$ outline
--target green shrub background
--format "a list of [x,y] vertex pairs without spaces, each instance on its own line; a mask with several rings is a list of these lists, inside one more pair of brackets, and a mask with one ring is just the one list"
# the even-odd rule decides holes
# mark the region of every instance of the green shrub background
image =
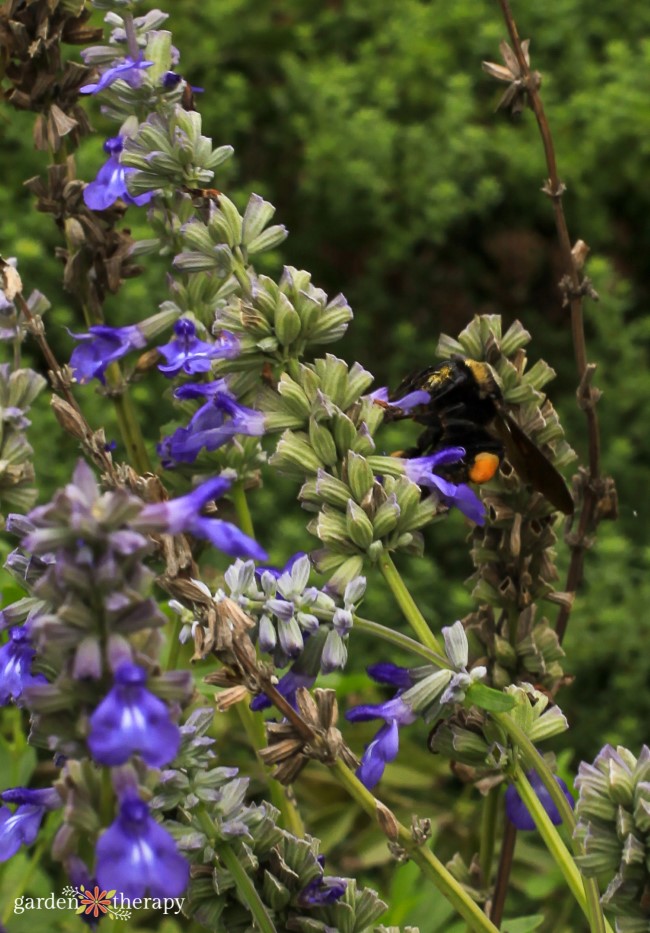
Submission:
[[[494,109],[503,88],[481,72],[481,60],[498,60],[498,43],[505,35],[497,4],[481,0],[178,0],[166,5],[185,76],[206,91],[197,97],[207,135],[236,147],[235,158],[214,181],[243,205],[251,189],[271,200],[291,234],[279,253],[265,259],[265,268],[277,273],[283,262],[309,269],[328,293],[345,292],[356,314],[349,336],[334,351],[371,369],[381,384],[395,384],[406,372],[431,363],[440,331],[455,334],[477,313],[503,313],[506,324],[518,317],[532,333],[531,358],[545,357],[559,373],[550,390],[574,448],[585,454],[585,421],[575,405],[575,374],[568,319],[556,286],[561,274],[550,203],[540,190],[545,174],[542,147],[530,112],[515,121]],[[586,305],[589,357],[598,363],[603,469],[617,479],[621,519],[601,528],[573,614],[565,646],[574,680],[559,699],[573,726],[558,748],[564,770],[573,774],[580,758],[592,759],[605,741],[638,747],[649,738],[648,650],[650,597],[648,376],[650,211],[650,5],[627,0],[611,5],[575,0],[557,0],[551,5],[520,1],[514,7],[522,36],[531,36],[532,65],[543,73],[543,98],[554,134],[561,176],[568,186],[565,204],[572,237],[585,239],[593,251],[587,270],[601,299]],[[298,791],[314,833],[321,834],[333,866],[359,874],[389,897],[392,923],[419,923],[422,933],[461,931],[444,902],[421,884],[413,865],[394,869],[382,838],[344,799],[325,771],[313,766]],[[50,218],[37,214],[22,181],[43,171],[44,159],[31,148],[31,115],[0,110],[2,255],[18,255],[26,289],[37,287],[51,298],[48,333],[59,358],[67,360],[73,344],[64,327],[82,329],[79,312],[60,288],[60,268],[53,256],[60,237]],[[433,817],[437,851],[446,858],[459,848],[467,860],[475,849],[475,796],[425,750],[426,729],[417,726],[405,734],[404,750],[382,784],[385,800],[407,819],[413,810]],[[439,625],[450,624],[471,607],[463,581],[471,572],[463,523],[458,516],[429,530],[426,557],[403,568],[424,613]],[[582,929],[564,896],[552,907],[557,875],[530,834],[519,839],[510,916],[545,901],[546,930]],[[292,484],[272,479],[251,497],[259,534],[278,562],[310,543]],[[32,439],[43,500],[68,479],[75,446],[62,437],[42,397],[35,413]],[[152,313],[166,294],[164,263],[146,260],[146,270],[106,304],[110,323],[133,323]],[[380,658],[380,648],[352,638],[352,665],[335,683],[342,708],[380,693],[368,685],[361,662]],[[170,415],[160,402],[165,380],[157,375],[134,390],[147,426],[163,423]],[[101,139],[110,130],[91,101],[96,136],[84,142],[78,155],[78,175],[91,180],[102,160]],[[378,578],[363,613],[402,626]],[[223,760],[251,768],[250,756],[224,721]],[[104,402],[87,387],[83,399],[96,426],[105,420]],[[146,235],[143,211],[131,210],[126,218],[136,237]],[[5,870],[0,892],[11,890],[19,859]],[[358,751],[372,732],[357,727],[348,732]],[[46,860],[36,880],[52,890]],[[11,918],[10,930],[22,931],[26,915]],[[560,562],[566,567],[566,548],[559,542]]]

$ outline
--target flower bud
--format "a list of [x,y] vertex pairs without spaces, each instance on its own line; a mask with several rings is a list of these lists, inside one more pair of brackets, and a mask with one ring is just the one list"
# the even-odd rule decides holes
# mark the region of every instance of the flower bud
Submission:
[[371,522],[363,509],[352,500],[350,500],[347,505],[346,520],[346,527],[350,538],[361,549],[366,550],[372,542],[373,538],[373,527]]

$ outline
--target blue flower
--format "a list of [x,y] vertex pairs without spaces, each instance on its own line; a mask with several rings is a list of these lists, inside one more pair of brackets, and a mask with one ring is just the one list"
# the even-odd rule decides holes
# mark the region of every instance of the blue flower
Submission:
[[412,686],[413,682],[410,669],[388,662],[378,662],[367,667],[366,670],[370,677],[377,682],[397,687],[402,689],[406,689]]
[[[507,789],[505,795],[505,811],[510,822],[519,830],[525,831],[537,829],[535,823],[525,804],[520,797],[515,784],[510,784]],[[554,825],[559,825],[563,822],[560,814],[548,791],[536,771],[528,771],[527,777],[537,797]],[[570,805],[573,809],[574,800],[565,782],[560,777],[555,776],[556,781]]]
[[146,192],[137,196],[131,196],[128,191],[126,180],[127,175],[137,170],[133,168],[127,168],[120,163],[120,155],[123,149],[124,137],[118,136],[107,139],[104,145],[104,150],[109,154],[109,158],[100,169],[95,180],[86,185],[83,192],[84,202],[89,209],[99,211],[107,209],[119,198],[127,204],[141,206],[149,202],[154,197],[155,191]]
[[24,625],[15,627],[9,632],[9,641],[0,648],[0,705],[6,705],[10,699],[18,701],[25,687],[48,682],[42,674],[31,674],[31,665],[36,651],[31,644],[28,627]]
[[265,425],[264,414],[241,405],[228,390],[225,380],[220,379],[213,382],[204,384],[187,384],[176,389],[174,394],[177,399],[184,399],[207,396],[210,400],[195,412],[186,428],[178,428],[173,434],[162,441],[158,448],[159,453],[165,460],[165,465],[172,465],[176,462],[193,463],[203,448],[213,452],[237,434],[260,436],[264,433]]
[[35,841],[44,813],[61,806],[61,798],[53,788],[38,789],[12,788],[1,793],[0,797],[5,801],[19,804],[13,814],[7,806],[0,807],[0,861],[5,861],[14,856],[23,844],[29,846]]
[[118,360],[133,350],[143,348],[146,344],[146,339],[141,329],[136,325],[115,328],[105,325],[90,326],[88,334],[70,334],[82,343],[75,348],[71,356],[70,365],[79,383],[85,383],[94,378],[105,384],[104,372],[111,362]]
[[268,555],[260,545],[234,525],[226,521],[201,515],[200,511],[209,502],[223,495],[230,488],[230,481],[221,477],[216,477],[202,484],[186,495],[173,500],[145,505],[138,518],[133,520],[132,525],[155,531],[163,531],[171,535],[185,533],[209,540],[218,549],[229,555],[237,557],[249,557],[260,560],[268,559]]
[[[300,687],[311,688],[317,679],[317,675],[313,675],[296,671],[290,669],[279,681],[276,688],[281,695],[284,696],[293,708],[297,710],[296,695],[297,691]],[[272,705],[272,701],[263,693],[253,698],[250,704],[251,711],[259,711],[268,708]]]
[[[302,905],[309,906],[320,906],[335,903],[345,892],[347,888],[347,881],[343,878],[321,874],[309,882],[299,894],[299,900]],[[317,859],[322,869],[325,861],[324,856],[320,855]]]
[[90,731],[87,741],[92,756],[98,763],[113,766],[124,764],[132,754],[139,754],[150,767],[160,767],[170,762],[175,756],[180,744],[180,731],[177,725],[170,720],[169,710],[165,703],[146,688],[147,675],[145,670],[137,665],[127,662],[118,666],[114,676],[115,684],[90,717]]
[[446,504],[457,507],[464,514],[478,525],[483,525],[485,520],[485,509],[481,500],[467,484],[456,484],[442,478],[433,471],[437,466],[457,462],[463,458],[466,452],[463,447],[445,449],[430,455],[405,460],[405,473],[410,480],[420,486],[424,486],[435,490]]
[[189,878],[189,866],[186,860],[178,851],[171,835],[153,819],[145,802],[134,796],[125,796],[121,802],[118,816],[98,841],[96,851],[96,876],[100,888],[107,890],[116,889],[125,897],[132,899],[143,896],[147,890],[154,897],[178,897],[186,889]]
[[420,406],[427,405],[431,399],[430,393],[425,390],[415,390],[402,397],[403,398],[390,401],[388,397],[389,393],[387,387],[381,387],[370,393],[370,397],[377,402],[383,407],[393,407],[398,408],[405,412],[410,412],[415,408]]
[[170,378],[178,374],[181,370],[190,375],[209,371],[211,367],[211,360],[219,358],[233,358],[239,354],[239,342],[235,336],[227,331],[223,331],[218,340],[213,343],[208,343],[198,339],[194,323],[186,318],[182,318],[175,323],[174,328],[176,338],[169,343],[157,348],[159,353],[165,357],[166,364],[159,364],[158,369]]
[[142,79],[141,72],[154,64],[153,62],[145,61],[141,53],[137,60],[127,57],[107,69],[102,73],[98,82],[85,85],[80,88],[80,94],[95,94],[109,87],[118,79],[125,80],[131,87],[138,87]]
[[380,729],[373,740],[367,745],[356,773],[358,778],[368,789],[372,789],[382,777],[386,764],[396,759],[399,747],[399,726],[410,724],[416,720],[416,714],[398,695],[383,703],[362,705],[353,708],[346,712],[345,717],[350,721],[366,721],[379,718],[385,720],[385,724]]

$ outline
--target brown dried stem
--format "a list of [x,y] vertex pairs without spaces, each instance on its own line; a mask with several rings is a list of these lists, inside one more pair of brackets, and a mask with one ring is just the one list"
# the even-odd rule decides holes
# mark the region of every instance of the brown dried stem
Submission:
[[[508,0],[498,0],[507,26],[513,49],[518,61],[530,104],[537,121],[543,144],[549,177],[543,189],[552,201],[564,272],[561,285],[570,308],[572,337],[579,379],[578,402],[586,413],[589,453],[588,475],[584,488],[582,507],[577,530],[570,537],[571,558],[565,590],[574,593],[582,580],[585,551],[588,545],[588,536],[598,518],[597,514],[600,494],[600,439],[596,403],[599,394],[591,388],[590,379],[591,368],[588,362],[583,317],[582,296],[589,291],[588,281],[581,277],[578,264],[573,253],[562,201],[565,187],[559,178],[552,135],[539,92],[540,78],[530,70]],[[562,642],[572,607],[568,604],[560,609],[556,623],[558,638]]]

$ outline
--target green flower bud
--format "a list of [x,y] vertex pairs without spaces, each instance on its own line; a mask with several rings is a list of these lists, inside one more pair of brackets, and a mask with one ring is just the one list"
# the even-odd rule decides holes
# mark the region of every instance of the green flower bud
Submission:
[[396,495],[393,492],[386,501],[379,506],[373,518],[374,537],[378,539],[384,537],[394,530],[397,526],[400,515],[400,508],[398,504]]
[[349,500],[347,505],[346,520],[346,526],[348,534],[352,541],[361,549],[366,550],[373,540],[373,525],[363,509],[352,500]]
[[353,495],[357,502],[361,501],[371,489],[374,483],[374,475],[367,461],[362,457],[351,451],[348,456],[347,461],[347,476]]
[[278,443],[276,450],[269,460],[270,464],[278,468],[281,472],[298,479],[302,479],[305,475],[316,474],[323,465],[314,451],[305,433],[287,430],[283,434]]
[[275,207],[257,194],[251,194],[243,218],[241,243],[247,247],[265,228],[275,213]]
[[320,424],[312,417],[309,422],[309,437],[311,445],[322,463],[328,466],[332,466],[336,464],[338,459],[336,447],[332,434],[324,425]]
[[277,307],[276,305],[274,326],[280,344],[287,347],[294,342],[301,332],[301,323],[299,315],[285,295],[280,294]]

